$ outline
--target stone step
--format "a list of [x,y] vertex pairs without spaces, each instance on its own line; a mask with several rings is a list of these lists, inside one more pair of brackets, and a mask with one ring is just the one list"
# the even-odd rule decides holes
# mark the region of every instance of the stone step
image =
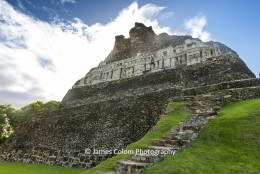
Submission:
[[177,149],[181,147],[180,144],[181,144],[180,140],[165,139],[160,139],[155,141],[154,140],[153,145],[157,146],[172,147]]
[[[183,127],[185,125],[190,125],[188,124],[195,125],[203,125],[207,123],[207,122],[206,118],[205,118],[200,115],[206,115],[206,114],[196,114],[199,116],[195,117],[192,117],[192,114],[189,118],[189,119],[186,120],[181,126]],[[208,114],[207,115],[211,115],[212,114]]]
[[210,117],[215,116],[215,117],[219,114],[217,112],[214,112],[210,113],[199,113],[198,115],[200,119],[201,117],[206,119]]
[[179,146],[183,146],[187,145],[190,141],[190,140],[194,138],[194,136],[197,137],[193,134],[196,134],[191,130],[185,130],[185,132],[178,132],[177,134],[173,133],[165,135],[164,138],[164,139],[171,140],[178,140],[178,144]]
[[213,108],[215,108],[213,107],[217,105],[202,105],[204,106],[200,105],[202,106],[196,105],[190,105],[192,106],[188,106],[188,109],[192,111],[197,110],[209,110]]
[[213,106],[211,107],[191,107],[189,108],[192,112],[196,114],[196,113],[200,114],[198,113],[210,113],[215,112],[215,113],[219,111],[220,109],[220,107],[218,106]]
[[195,139],[193,138],[197,136],[197,132],[196,134],[195,132],[191,130],[187,130],[183,131],[185,130],[182,131],[177,133],[175,139],[176,137],[180,140],[179,144],[180,142],[180,145],[185,145],[191,141],[189,140]]
[[165,135],[164,134],[164,139],[178,140],[175,133],[170,133]]
[[208,116],[205,118],[208,120],[218,117],[218,115],[213,115],[215,114]]
[[195,104],[188,106],[188,108],[192,110],[199,109],[204,109],[208,108],[209,109],[215,107],[213,106],[218,106],[216,105],[212,105],[214,104],[210,105],[211,104],[204,105],[193,105]]
[[141,163],[154,163],[158,161],[158,159],[159,161],[162,156],[163,158],[163,155],[159,154],[158,155],[144,154],[135,154],[137,155],[132,155],[130,159],[132,161],[133,161]]
[[207,103],[205,104],[191,104],[187,106],[190,110],[203,109],[212,109],[217,110],[218,108],[218,111],[221,107],[221,106],[217,104],[213,104]]
[[186,130],[190,130],[194,132],[199,132],[202,128],[204,124],[198,124],[194,123],[196,124],[185,124],[182,126],[182,130],[185,131]]
[[220,97],[222,96],[217,95],[206,97],[199,96],[195,96],[193,101],[203,101],[201,102],[206,101],[212,101],[210,102],[218,101],[222,98]]
[[172,133],[165,135],[163,139],[160,139],[153,142],[153,146],[146,147],[144,151],[146,151],[145,153],[141,153],[134,155],[132,155],[129,159],[120,161],[117,164],[115,173],[102,173],[105,174],[138,174],[146,167],[151,165],[159,160],[165,155],[169,154],[174,155],[176,151],[182,148],[187,146],[192,140],[196,138],[201,130],[205,124],[207,124],[209,119],[217,117],[219,111],[221,107],[221,102],[219,97],[215,97],[212,93],[208,93],[210,94],[206,94],[195,96],[185,96],[184,100],[188,101],[187,107],[192,111],[188,119],[179,123],[180,124],[172,129]]
[[202,106],[213,105],[217,105],[222,103],[218,100],[194,100],[196,101],[191,101],[187,103],[187,106],[194,106],[192,105],[197,106]]
[[172,155],[174,155],[177,150],[179,150],[179,149],[178,147],[174,147],[158,146],[148,146],[146,149],[150,150],[162,155],[169,155],[167,154]]
[[122,160],[118,162],[116,166],[116,173],[121,174],[138,174],[146,167],[151,165],[153,163],[143,163],[137,162],[130,160]]
[[[175,133],[176,134],[182,130],[182,125],[177,126],[172,128],[172,133]],[[183,124],[184,124],[184,123],[183,122]]]
[[[193,119],[192,120],[199,118],[199,114],[195,113],[191,113],[189,117],[189,119]],[[187,121],[186,119],[185,123]]]

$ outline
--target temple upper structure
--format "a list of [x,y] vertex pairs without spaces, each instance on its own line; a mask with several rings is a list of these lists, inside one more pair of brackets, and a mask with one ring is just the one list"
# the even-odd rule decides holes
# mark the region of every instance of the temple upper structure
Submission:
[[138,52],[136,56],[121,60],[106,64],[108,63],[103,61],[96,67],[90,70],[86,75],[86,76],[79,80],[73,87],[83,86],[88,85],[109,81],[117,80],[125,78],[129,78],[135,76],[139,76],[147,73],[151,73],[168,69],[174,69],[181,65],[187,65],[187,66],[199,63],[201,62],[210,61],[221,55],[220,47],[215,43],[211,45],[206,44],[200,41],[191,39],[187,39],[183,44],[175,46],[170,46],[153,52],[145,53]]

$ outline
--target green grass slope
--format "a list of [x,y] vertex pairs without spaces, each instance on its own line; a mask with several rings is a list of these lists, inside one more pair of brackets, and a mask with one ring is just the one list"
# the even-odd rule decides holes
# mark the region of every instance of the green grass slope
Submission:
[[[148,174],[190,174],[209,174],[213,173],[226,174],[240,173],[245,174],[256,174],[260,173],[260,107],[260,99],[256,100],[249,100],[236,103],[225,106],[221,111],[218,118],[215,119],[210,122],[201,133],[197,139],[187,148],[183,149],[174,156],[167,156],[158,163],[146,169],[143,173]],[[128,155],[117,155],[103,162],[94,168],[88,170],[42,165],[24,164],[22,163],[0,162],[0,173],[3,174],[61,174],[95,174],[101,172],[113,170],[117,161],[128,157]],[[188,112],[184,104],[182,103],[171,102],[167,108],[166,115],[162,116],[160,120],[154,128],[150,131],[141,139],[129,145],[126,149],[130,150],[134,150],[138,148],[143,148],[150,145],[154,140],[162,138],[164,134],[169,133],[171,130],[172,126],[177,125],[188,116]]]
[[260,99],[252,100],[243,101],[225,106],[221,111],[218,118],[215,119],[210,122],[201,133],[197,139],[188,147],[179,152],[174,156],[167,156],[158,163],[146,169],[143,173],[146,174],[212,174],[216,173],[223,174],[260,174]]

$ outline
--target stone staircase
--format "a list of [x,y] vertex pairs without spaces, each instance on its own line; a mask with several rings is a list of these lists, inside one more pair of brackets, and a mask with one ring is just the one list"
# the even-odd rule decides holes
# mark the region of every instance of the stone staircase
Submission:
[[157,140],[153,142],[153,146],[146,147],[144,150],[150,153],[133,155],[128,159],[121,160],[117,163],[116,168],[114,172],[106,172],[101,174],[139,174],[146,167],[150,166],[158,161],[164,156],[168,154],[173,155],[179,150],[189,145],[190,142],[196,138],[203,127],[207,124],[210,119],[217,117],[219,111],[221,107],[220,99],[210,92],[209,94],[205,94],[194,96],[186,96],[182,98],[187,104],[188,109],[189,108],[190,112],[190,116],[184,121],[180,122],[178,126],[173,127],[172,132],[166,135],[161,139]]

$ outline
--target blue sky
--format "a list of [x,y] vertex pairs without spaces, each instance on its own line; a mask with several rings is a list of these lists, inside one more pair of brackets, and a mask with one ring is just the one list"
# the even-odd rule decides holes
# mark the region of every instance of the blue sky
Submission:
[[47,101],[52,99],[61,100],[69,88],[91,68],[98,65],[112,49],[114,41],[114,36],[122,34],[128,36],[129,29],[134,26],[134,22],[140,22],[153,27],[156,33],[167,32],[171,34],[189,34],[205,41],[212,40],[222,42],[236,51],[254,73],[258,75],[260,71],[260,51],[260,45],[258,41],[260,37],[260,1],[256,0],[247,1],[241,0],[216,0],[142,0],[137,1],[125,0],[10,0],[1,0],[0,6],[0,103],[11,104],[16,107],[20,107],[37,100]]

